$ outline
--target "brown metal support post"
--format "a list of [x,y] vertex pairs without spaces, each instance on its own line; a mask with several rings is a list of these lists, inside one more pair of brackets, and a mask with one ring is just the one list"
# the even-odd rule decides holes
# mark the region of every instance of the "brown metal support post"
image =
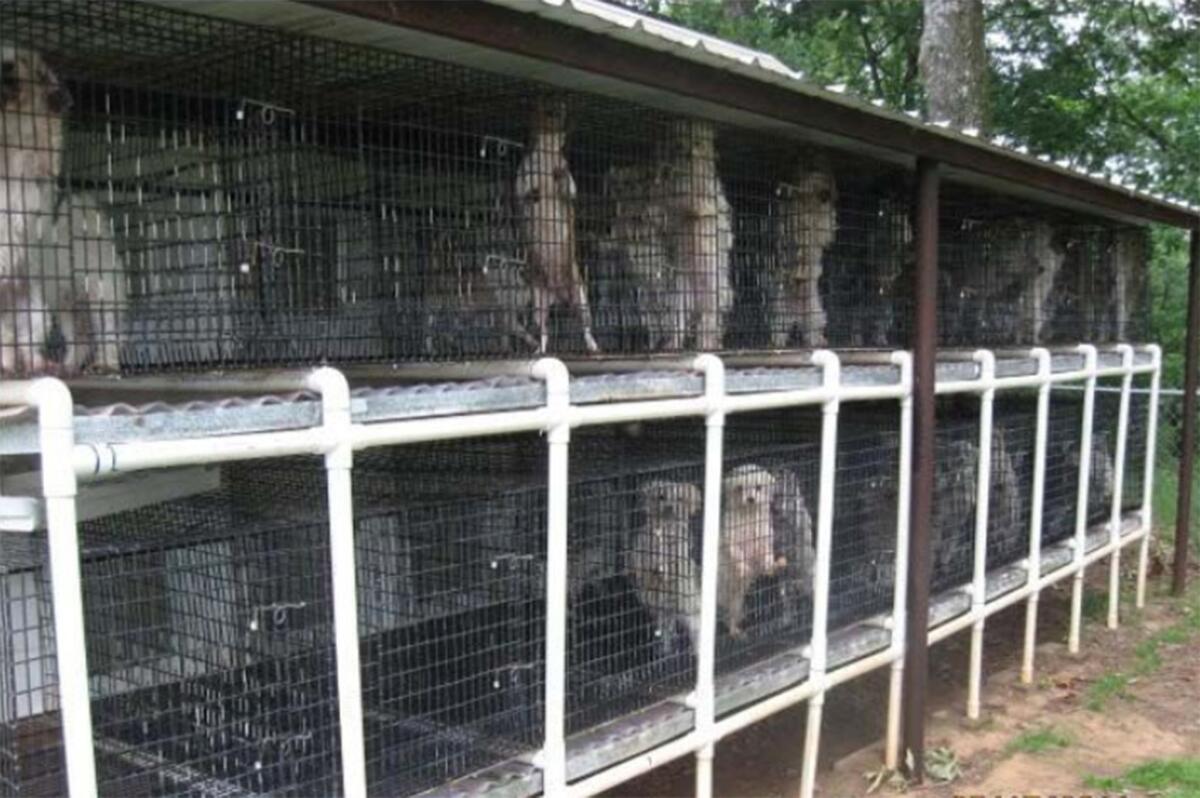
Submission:
[[930,538],[933,498],[935,429],[935,378],[937,335],[937,286],[939,179],[937,162],[920,158],[917,163],[916,216],[916,262],[913,309],[914,421],[906,633],[905,680],[903,695],[903,736],[910,777],[917,781],[923,780],[928,660],[928,627],[931,566]]
[[1185,346],[1185,373],[1183,407],[1183,426],[1178,478],[1177,506],[1172,587],[1172,595],[1182,595],[1186,589],[1191,525],[1192,490],[1195,452],[1196,398],[1200,368],[1197,336],[1200,323],[1200,227],[1191,231],[1191,239],[1188,286],[1188,310]]

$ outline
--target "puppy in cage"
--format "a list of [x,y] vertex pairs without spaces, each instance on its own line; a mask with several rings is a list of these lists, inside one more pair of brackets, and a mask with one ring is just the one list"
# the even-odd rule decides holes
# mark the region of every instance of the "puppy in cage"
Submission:
[[539,351],[545,354],[548,344],[549,315],[552,305],[561,304],[574,310],[579,317],[587,350],[593,354],[600,351],[592,332],[592,321],[585,281],[578,261],[575,206],[577,190],[566,159],[567,113],[566,103],[559,99],[539,98],[533,107],[529,147],[518,167],[515,183],[517,214],[529,268],[527,276],[533,290],[536,321],[540,333]]
[[820,154],[804,153],[798,158],[786,182],[781,182],[777,188],[776,212],[774,216],[775,254],[770,297],[769,317],[772,328],[772,346],[784,348],[794,341],[810,347],[825,346],[827,318],[819,287],[824,253],[835,241],[837,230],[837,189],[835,177],[826,157]]
[[718,587],[718,603],[723,612],[730,636],[737,639],[744,636],[743,622],[746,596],[757,579],[775,574],[787,565],[787,557],[777,555],[772,504],[777,481],[767,469],[757,464],[745,464],[734,469],[725,476],[722,492],[722,519]]
[[62,161],[64,116],[70,107],[71,97],[42,56],[30,50],[0,44],[0,178],[5,184],[0,206],[6,224],[0,226],[0,372],[72,374],[87,366],[115,369],[119,366],[117,310],[124,300],[124,270],[111,236],[111,221],[98,209],[99,203],[84,196],[71,197],[57,191]]
[[673,319],[683,321],[682,329],[676,325],[668,337],[667,347],[680,348],[689,338],[696,349],[706,351],[719,349],[723,343],[725,318],[734,300],[730,271],[733,240],[732,210],[721,184],[717,171],[716,132],[712,123],[696,120],[679,120],[672,124],[665,140],[660,167],[666,178],[667,238],[678,276],[670,293]]
[[692,555],[692,520],[702,511],[702,493],[698,487],[690,483],[665,480],[653,480],[640,487],[639,496],[646,520],[631,539],[626,565],[639,599],[652,615],[664,653],[669,653],[679,627],[684,627],[693,647],[698,644],[700,617],[700,565]]

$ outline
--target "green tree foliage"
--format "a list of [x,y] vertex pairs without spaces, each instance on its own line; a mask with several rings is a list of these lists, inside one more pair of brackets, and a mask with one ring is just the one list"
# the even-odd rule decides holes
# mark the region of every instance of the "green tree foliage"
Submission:
[[[1131,179],[1144,188],[1200,201],[1200,0],[986,0],[992,132],[1028,145],[1031,151],[1067,160],[1086,169]],[[920,0],[757,0],[629,0],[642,9],[773,54],[820,85],[842,84],[851,92],[901,110],[921,110],[924,101],[917,65],[922,18]],[[1159,230],[1155,232],[1151,290],[1154,334],[1167,350],[1166,385],[1178,384],[1185,313],[1186,242],[1179,231]]]

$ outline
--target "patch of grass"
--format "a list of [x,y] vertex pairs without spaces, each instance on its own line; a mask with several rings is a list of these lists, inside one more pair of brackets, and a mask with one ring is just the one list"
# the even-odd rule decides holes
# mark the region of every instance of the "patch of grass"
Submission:
[[1094,621],[1107,616],[1107,593],[1102,593],[1098,591],[1085,591],[1082,604],[1082,614],[1083,618],[1090,621]]
[[1188,642],[1191,636],[1191,630],[1182,625],[1170,627],[1166,629],[1158,636],[1161,643],[1172,645],[1177,645]]
[[1008,753],[1018,753],[1039,754],[1044,752],[1068,747],[1074,741],[1070,736],[1052,727],[1045,727],[1027,731],[1012,740],[1005,748]]
[[1089,710],[1096,711],[1102,711],[1108,702],[1115,698],[1126,698],[1130,679],[1127,675],[1117,672],[1104,674],[1088,688],[1085,704]]
[[1134,671],[1140,675],[1148,674],[1162,666],[1162,659],[1158,649],[1162,643],[1160,636],[1156,635],[1142,642],[1135,647],[1134,652],[1136,663]]
[[1119,778],[1086,777],[1085,784],[1088,788],[1112,791],[1123,791],[1133,788],[1150,792],[1165,798],[1200,798],[1200,759],[1192,758],[1153,760],[1134,767]]

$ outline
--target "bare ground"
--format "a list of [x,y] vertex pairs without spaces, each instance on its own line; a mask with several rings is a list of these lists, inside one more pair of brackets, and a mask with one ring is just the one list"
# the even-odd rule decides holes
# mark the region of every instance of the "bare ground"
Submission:
[[[1155,579],[1146,611],[1133,612],[1131,600],[1122,604],[1122,626],[1113,632],[1104,627],[1104,590],[1090,584],[1087,607],[1093,617],[1085,624],[1081,654],[1075,658],[1066,652],[1067,585],[1043,594],[1034,685],[1021,685],[1018,676],[1024,604],[990,618],[986,632],[984,718],[973,724],[965,720],[967,635],[961,634],[931,650],[931,713],[928,746],[949,748],[963,772],[952,784],[908,787],[884,783],[875,795],[906,793],[933,798],[960,796],[1069,796],[1100,795],[1085,785],[1085,776],[1112,777],[1148,759],[1200,755],[1200,624],[1190,617],[1200,611],[1197,588],[1189,602],[1167,598],[1164,579]],[[827,699],[818,793],[825,796],[866,796],[869,773],[881,770],[885,675],[881,673],[834,690]],[[718,796],[797,796],[805,708],[802,704],[725,740],[717,750],[715,791]],[[611,792],[610,796],[689,796],[694,791],[691,758],[668,765]],[[1056,739],[1046,750],[1031,753],[1018,750],[1020,742],[1041,731]],[[1107,573],[1106,564],[1097,565],[1090,576],[1098,578]]]

